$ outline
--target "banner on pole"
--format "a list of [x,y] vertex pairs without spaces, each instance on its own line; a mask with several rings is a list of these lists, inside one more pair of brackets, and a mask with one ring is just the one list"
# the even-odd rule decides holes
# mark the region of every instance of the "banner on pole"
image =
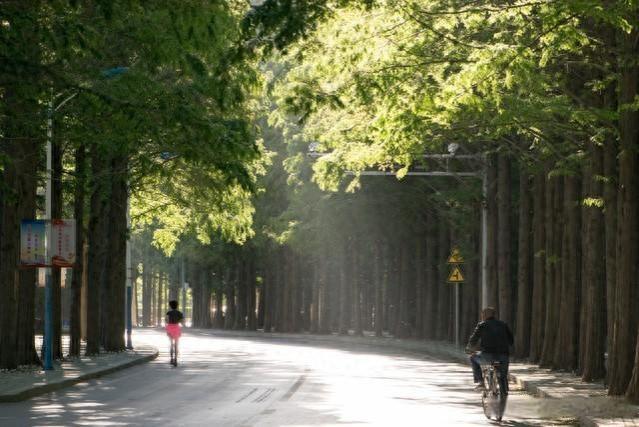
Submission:
[[51,235],[52,241],[50,246],[51,254],[51,265],[58,267],[74,267],[76,254],[75,253],[75,219],[54,219],[52,222],[52,230]]
[[21,238],[20,257],[20,265],[27,267],[44,267],[47,263],[45,249],[46,221],[42,220],[22,220],[20,234]]

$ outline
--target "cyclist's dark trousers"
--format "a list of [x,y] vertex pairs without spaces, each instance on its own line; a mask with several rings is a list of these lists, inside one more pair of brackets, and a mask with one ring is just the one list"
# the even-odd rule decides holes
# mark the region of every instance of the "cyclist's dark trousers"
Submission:
[[471,355],[470,359],[473,371],[473,375],[475,383],[479,383],[483,381],[481,367],[481,363],[491,363],[495,361],[500,362],[499,368],[500,370],[501,384],[500,385],[502,390],[507,390],[508,382],[507,378],[508,372],[509,358],[508,354],[487,353],[483,352],[480,354],[475,354]]

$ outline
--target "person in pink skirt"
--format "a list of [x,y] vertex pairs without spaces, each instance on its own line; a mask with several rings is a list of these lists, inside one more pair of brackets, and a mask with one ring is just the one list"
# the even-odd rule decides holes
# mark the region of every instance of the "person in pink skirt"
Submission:
[[166,331],[170,341],[170,355],[171,359],[170,362],[173,366],[177,366],[178,345],[178,341],[181,335],[181,326],[184,322],[184,316],[178,309],[178,301],[172,300],[168,302],[171,310],[166,313]]

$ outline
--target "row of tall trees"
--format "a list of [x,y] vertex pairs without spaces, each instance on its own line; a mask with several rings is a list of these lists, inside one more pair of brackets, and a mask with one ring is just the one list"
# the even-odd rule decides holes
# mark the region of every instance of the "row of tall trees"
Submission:
[[[285,142],[281,164],[288,177],[273,174],[264,181],[272,204],[256,202],[256,245],[266,249],[258,254],[264,298],[264,327],[282,330],[345,331],[379,327],[399,336],[425,336],[430,329],[438,338],[450,338],[450,289],[442,282],[442,262],[452,243],[464,246],[472,280],[477,280],[478,212],[482,201],[488,210],[488,301],[516,331],[516,355],[547,367],[575,372],[588,381],[606,378],[610,393],[639,400],[639,355],[637,301],[637,147],[639,143],[637,97],[639,8],[635,2],[592,0],[576,2],[458,2],[389,0],[374,2],[266,2],[245,21],[248,28],[259,28],[261,48],[281,53],[275,66],[265,68],[273,76],[266,109],[279,136],[266,128],[265,134]],[[466,179],[423,181],[427,191],[416,190],[409,170],[437,170],[451,165],[423,161],[423,153],[442,153],[450,142],[461,145],[460,154],[487,155],[482,165],[488,175],[488,197]],[[399,190],[361,174],[370,169],[394,172],[403,181]],[[474,322],[480,295],[463,286],[470,318],[463,327]],[[399,203],[393,198],[405,190],[412,202]],[[379,190],[379,205],[362,202]],[[321,156],[315,163],[305,155],[310,148]],[[421,218],[398,210],[400,206],[416,210]],[[278,22],[280,13],[300,17]],[[280,188],[285,179],[289,190],[283,198]],[[370,302],[381,294],[379,306]]]
[[[19,268],[20,220],[43,217],[43,199],[37,195],[45,180],[45,142],[48,134],[53,147],[53,218],[74,217],[77,223],[77,261],[74,267],[70,355],[80,354],[81,290],[84,281],[87,291],[86,354],[124,350],[124,290],[126,279],[127,208],[130,197],[134,222],[157,221],[158,239],[169,248],[186,229],[196,234],[213,228],[231,239],[243,239],[250,227],[250,192],[259,155],[246,106],[257,80],[254,68],[248,60],[239,67],[234,59],[245,4],[229,1],[170,1],[151,4],[137,1],[62,1],[3,2],[0,11],[0,138],[0,355],[0,370],[38,362],[34,341],[35,270]],[[61,357],[60,269],[53,269],[54,358]],[[217,221],[230,215],[235,221]]]

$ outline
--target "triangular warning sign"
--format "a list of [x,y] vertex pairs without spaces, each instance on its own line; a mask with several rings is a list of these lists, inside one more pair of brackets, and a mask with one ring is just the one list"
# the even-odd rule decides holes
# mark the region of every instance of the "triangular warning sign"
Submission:
[[464,278],[460,269],[458,266],[454,266],[452,271],[448,278],[448,282],[455,283],[457,283],[464,282]]
[[452,264],[459,264],[464,262],[464,260],[458,248],[453,248],[449,257],[447,261],[447,263]]

